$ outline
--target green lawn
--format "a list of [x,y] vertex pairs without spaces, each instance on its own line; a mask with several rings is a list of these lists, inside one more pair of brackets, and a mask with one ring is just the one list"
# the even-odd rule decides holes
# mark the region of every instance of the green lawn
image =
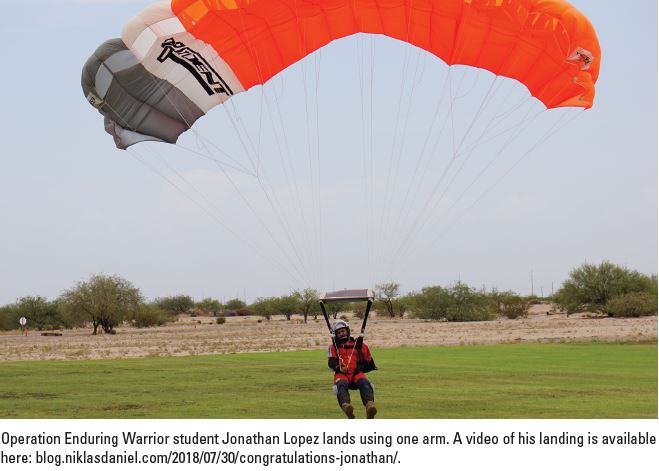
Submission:
[[[373,354],[380,369],[368,375],[376,386],[376,398],[380,411],[378,418],[657,418],[657,344],[515,344],[482,346],[376,349]],[[342,418],[341,412],[331,391],[332,374],[325,366],[325,351],[314,351],[91,361],[32,361],[0,363],[0,418]],[[358,418],[363,416],[363,408],[357,407]],[[355,390],[352,403],[360,403]]]

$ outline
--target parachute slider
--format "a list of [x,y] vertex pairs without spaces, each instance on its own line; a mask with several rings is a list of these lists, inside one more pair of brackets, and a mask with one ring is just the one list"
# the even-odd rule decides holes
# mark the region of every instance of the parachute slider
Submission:
[[346,289],[338,291],[322,293],[319,298],[319,302],[328,304],[331,303],[347,302],[374,301],[374,292],[370,289]]
[[333,330],[330,324],[329,317],[325,308],[325,303],[358,302],[366,301],[367,303],[363,317],[360,333],[356,344],[357,348],[361,348],[368,318],[374,299],[374,292],[370,289],[348,289],[344,290],[323,293],[319,298],[320,307],[325,320],[333,342],[337,352],[338,348]]

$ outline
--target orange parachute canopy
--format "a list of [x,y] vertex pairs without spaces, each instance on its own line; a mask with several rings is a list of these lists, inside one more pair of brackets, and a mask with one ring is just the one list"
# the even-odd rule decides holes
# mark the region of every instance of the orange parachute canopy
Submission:
[[594,29],[588,19],[565,0],[171,0],[171,9],[188,32],[211,46],[230,68],[245,90],[255,85],[262,84],[287,67],[334,40],[358,33],[382,34],[414,45],[435,55],[450,65],[461,64],[486,69],[497,75],[513,78],[525,85],[547,108],[566,107],[590,108],[593,103],[600,62],[600,48]]
[[172,143],[206,112],[238,93],[265,82],[289,66],[334,40],[358,33],[382,34],[424,49],[450,65],[459,64],[488,70],[497,75],[517,80],[548,108],[565,107],[591,108],[600,62],[600,47],[592,25],[581,13],[563,0],[163,0],[147,7],[124,26],[122,37],[108,40],[97,49],[83,67],[82,88],[87,100],[103,114],[106,129],[114,138],[117,146],[124,149],[145,139]]

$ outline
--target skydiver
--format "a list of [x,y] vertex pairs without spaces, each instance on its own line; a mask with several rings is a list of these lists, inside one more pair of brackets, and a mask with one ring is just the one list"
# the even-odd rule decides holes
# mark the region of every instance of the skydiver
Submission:
[[[328,367],[334,371],[334,389],[340,407],[349,419],[354,419],[354,409],[351,403],[349,389],[359,389],[361,398],[366,410],[367,419],[373,419],[377,412],[374,400],[374,390],[372,385],[364,373],[366,373],[377,369],[368,347],[361,338],[357,340],[350,336],[350,327],[346,321],[339,320],[335,322],[332,329],[335,341],[328,349]],[[338,355],[334,345],[338,347]]]

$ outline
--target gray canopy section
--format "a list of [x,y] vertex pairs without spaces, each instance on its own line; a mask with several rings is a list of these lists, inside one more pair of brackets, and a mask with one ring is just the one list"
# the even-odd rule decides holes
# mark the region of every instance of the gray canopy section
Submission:
[[322,293],[319,299],[322,303],[345,302],[373,301],[374,297],[373,291],[369,289],[347,289],[344,290]]
[[142,141],[159,141],[175,143],[181,133],[187,130],[200,117],[205,113],[172,84],[153,75],[143,67],[121,39],[110,39],[102,44],[88,60],[83,68],[81,83],[86,99],[104,115],[106,131],[112,135],[118,148],[123,149]]

